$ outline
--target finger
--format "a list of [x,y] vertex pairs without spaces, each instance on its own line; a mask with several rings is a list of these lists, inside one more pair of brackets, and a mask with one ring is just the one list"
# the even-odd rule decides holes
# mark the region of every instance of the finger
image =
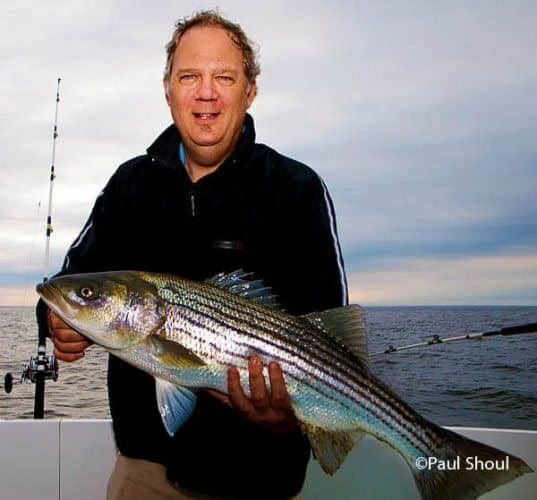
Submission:
[[48,319],[49,331],[51,339],[59,338],[62,342],[75,342],[86,341],[88,346],[93,343],[88,339],[72,328],[53,312],[49,309],[48,315]]
[[55,357],[59,360],[61,361],[70,362],[76,361],[84,357],[84,352],[72,353],[65,353],[61,351],[56,348],[54,348],[53,352]]
[[249,375],[250,397],[252,402],[256,409],[261,410],[267,410],[270,406],[270,401],[263,373],[263,365],[260,359],[256,356],[250,356],[248,361]]
[[243,413],[251,413],[255,410],[249,398],[245,395],[240,382],[240,376],[236,367],[230,367],[227,372],[228,376],[228,390],[230,401],[235,409]]
[[74,330],[68,327],[69,328],[58,328],[53,330],[53,339],[58,340],[64,343],[77,342],[83,342],[89,345],[92,343],[88,339]]
[[50,338],[53,338],[54,334],[53,321],[53,312],[48,307],[47,312],[47,326]]
[[269,365],[269,375],[271,387],[270,394],[270,404],[275,409],[290,409],[290,398],[286,386],[282,371],[278,363],[272,361]]
[[93,343],[77,332],[71,329],[62,319],[48,308],[47,319],[51,339],[54,345],[53,355],[60,361],[71,362],[77,361],[85,356],[84,350]]
[[54,345],[56,349],[64,353],[82,353],[90,344],[85,340],[80,341],[76,341],[62,342],[59,338],[55,336],[52,340]]
[[72,328],[66,323],[64,322],[62,318],[57,315],[52,311],[48,308],[48,320],[49,326],[53,328],[53,329],[62,328]]

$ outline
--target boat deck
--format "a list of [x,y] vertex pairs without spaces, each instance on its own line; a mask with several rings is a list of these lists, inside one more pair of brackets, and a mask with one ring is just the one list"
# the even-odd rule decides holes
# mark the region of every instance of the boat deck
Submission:
[[[57,419],[40,421],[30,420],[12,420],[0,421],[0,483],[2,487],[2,498],[13,500],[23,500],[37,498],[41,500],[92,500],[105,498],[106,484],[115,459],[116,452],[110,420],[84,420]],[[355,448],[334,477],[325,476],[315,460],[310,461],[306,482],[302,494],[304,500],[329,499],[333,500],[378,499],[416,500],[419,496],[410,472],[402,458],[387,446],[367,436]],[[533,469],[537,471],[537,431],[450,427],[455,431],[524,458]],[[481,497],[487,500],[537,499],[537,473],[528,474]]]

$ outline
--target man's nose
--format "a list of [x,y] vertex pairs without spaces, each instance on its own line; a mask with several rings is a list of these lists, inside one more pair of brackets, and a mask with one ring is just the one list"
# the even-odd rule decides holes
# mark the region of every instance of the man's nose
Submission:
[[197,91],[196,98],[202,100],[213,100],[217,98],[215,83],[212,77],[208,76],[205,76],[201,78]]

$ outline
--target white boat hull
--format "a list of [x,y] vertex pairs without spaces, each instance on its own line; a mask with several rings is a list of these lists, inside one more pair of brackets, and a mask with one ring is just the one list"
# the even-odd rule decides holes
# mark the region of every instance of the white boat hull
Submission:
[[[28,500],[36,498],[43,500],[93,500],[106,498],[106,484],[115,460],[116,453],[110,420],[86,420],[56,419],[39,421],[31,420],[14,420],[0,421],[0,470],[1,498],[12,500]],[[302,495],[304,500],[326,499],[341,500],[365,498],[369,500],[395,498],[402,500],[418,500],[418,494],[409,470],[401,457],[388,447],[372,438],[365,438],[355,448],[334,477],[325,476],[315,460],[310,461],[306,482]],[[525,459],[533,469],[537,471],[537,431],[528,431],[457,427],[452,429],[471,438],[497,447]],[[537,472],[526,475],[483,496],[486,500],[537,498]]]

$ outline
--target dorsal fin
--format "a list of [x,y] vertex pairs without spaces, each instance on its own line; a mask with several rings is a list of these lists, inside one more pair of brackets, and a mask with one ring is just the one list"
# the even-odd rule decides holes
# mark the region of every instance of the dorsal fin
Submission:
[[342,344],[360,359],[365,367],[368,368],[367,341],[365,325],[365,316],[363,310],[359,305],[352,304],[350,305],[308,314],[302,317],[329,335]]
[[263,280],[255,278],[254,273],[244,271],[242,268],[229,273],[220,273],[206,280],[205,283],[222,289],[239,296],[246,298],[256,303],[283,310],[279,302],[278,296],[273,293],[271,288],[264,285]]

